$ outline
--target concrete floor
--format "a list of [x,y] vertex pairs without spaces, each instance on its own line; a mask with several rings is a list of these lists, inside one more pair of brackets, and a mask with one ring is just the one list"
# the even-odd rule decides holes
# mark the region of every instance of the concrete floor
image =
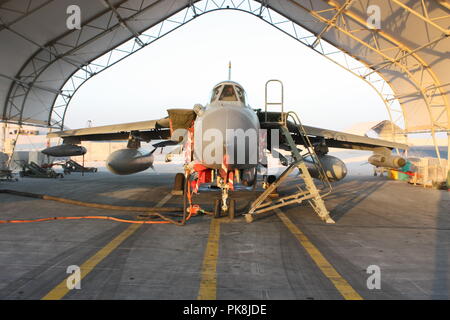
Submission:
[[[325,201],[337,224],[331,225],[321,222],[308,205],[282,207],[283,212],[308,238],[327,260],[355,291],[365,299],[450,299],[450,198],[448,192],[421,188],[379,177],[351,176],[334,185],[334,191]],[[173,225],[143,225],[102,260],[81,282],[81,290],[71,290],[63,299],[197,299],[202,276],[202,266],[210,232],[211,217],[207,216],[193,217],[184,228]],[[311,258],[305,249],[275,214],[270,214],[250,224],[239,218],[233,222],[220,224],[219,252],[217,259],[217,299],[343,299],[342,295]],[[99,220],[73,220],[15,224],[0,224],[0,299],[41,299],[68,276],[66,272],[68,266],[82,264],[127,228],[128,224]],[[117,176],[104,172],[92,174],[73,174],[57,180],[25,178],[16,183],[0,182],[0,190],[5,188],[51,195],[90,202],[132,206],[154,206],[171,190],[174,173],[147,172],[130,176]],[[134,219],[135,213],[116,211],[108,211],[4,194],[0,194],[0,220],[13,219],[29,219],[58,216],[103,215]],[[372,264],[381,268],[381,289],[368,290],[366,283],[369,274],[365,271]],[[182,198],[174,196],[164,206],[179,206]],[[281,192],[288,192],[293,184],[292,180]]]

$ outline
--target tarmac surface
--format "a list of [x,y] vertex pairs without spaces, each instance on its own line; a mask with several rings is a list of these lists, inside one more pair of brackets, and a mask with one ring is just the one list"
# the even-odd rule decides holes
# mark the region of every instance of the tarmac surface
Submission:
[[[448,192],[423,188],[372,176],[350,176],[334,185],[333,193],[326,198],[326,205],[337,224],[326,224],[319,219],[308,204],[292,205],[270,213],[248,225],[240,215],[233,222],[226,218],[214,219],[206,215],[193,216],[184,227],[168,224],[137,225],[105,220],[70,220],[0,224],[0,299],[282,299],[450,299],[450,197]],[[147,172],[129,176],[117,176],[104,172],[84,174],[73,173],[62,179],[42,179],[24,178],[17,182],[0,182],[0,189],[10,189],[90,202],[125,206],[180,207],[183,198],[170,195],[175,173]],[[61,216],[108,216],[135,220],[138,213],[90,208],[0,193],[0,220],[41,218]],[[80,289],[68,289],[66,283],[72,272],[69,266],[81,266]],[[377,281],[368,270],[379,270],[380,288],[368,289]],[[295,185],[292,177],[280,193],[287,193]],[[202,203],[203,208],[211,210],[211,201]],[[237,205],[242,210],[246,203],[242,202]]]

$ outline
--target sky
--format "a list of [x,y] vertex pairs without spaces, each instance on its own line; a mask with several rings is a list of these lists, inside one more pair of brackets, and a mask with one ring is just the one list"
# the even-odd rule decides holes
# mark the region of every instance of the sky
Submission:
[[241,84],[247,92],[249,105],[254,108],[264,108],[264,89],[267,79],[279,79],[284,83],[285,111],[296,111],[303,124],[342,131],[358,122],[379,121],[389,118],[381,98],[369,85],[292,38],[250,14],[240,12],[223,10],[202,15],[92,78],[81,87],[73,98],[66,114],[66,125],[70,128],[85,128],[89,119],[93,126],[165,118],[167,108],[192,108],[196,103],[207,104],[212,86],[228,78],[228,61],[232,63],[232,80]]

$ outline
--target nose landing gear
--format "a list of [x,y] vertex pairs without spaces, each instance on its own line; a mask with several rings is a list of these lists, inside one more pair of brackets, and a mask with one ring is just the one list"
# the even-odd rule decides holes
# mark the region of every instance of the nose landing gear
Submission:
[[235,217],[236,204],[236,200],[232,199],[228,199],[226,202],[227,209],[223,210],[222,200],[220,199],[215,199],[214,204],[214,218],[217,218],[228,215],[230,219],[234,219]]
[[214,204],[214,217],[217,218],[227,215],[231,218],[229,219],[234,219],[235,215],[236,200],[229,198],[229,193],[230,185],[224,182],[223,178],[218,178],[218,185],[221,189],[221,199],[215,199]]
[[[233,183],[233,176],[228,174],[228,172],[225,173],[225,177],[215,174],[211,174],[206,181],[199,179],[204,179],[204,176],[196,174],[191,174],[192,171],[186,170],[185,174],[179,173],[175,176],[173,190],[170,192],[174,195],[182,195],[184,200],[184,211],[189,213],[189,216],[198,212],[211,215],[215,218],[227,216],[232,220],[236,215],[236,199],[231,199],[229,192],[230,190],[234,190]],[[212,192],[214,195],[209,198],[213,198],[213,212],[209,212],[202,209],[199,206],[192,203],[192,195],[197,193],[199,182],[202,181],[206,183],[210,182],[215,180],[215,183],[212,183],[213,189],[220,189],[220,195],[216,192]]]

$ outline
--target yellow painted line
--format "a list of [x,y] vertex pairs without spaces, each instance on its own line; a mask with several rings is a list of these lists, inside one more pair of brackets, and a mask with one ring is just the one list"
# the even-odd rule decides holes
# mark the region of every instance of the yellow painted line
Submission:
[[285,225],[297,239],[323,273],[333,284],[343,297],[347,300],[364,300],[352,287],[335,269],[326,259],[317,248],[311,242],[301,230],[279,209],[275,209],[277,215]]
[[[85,277],[102,261],[115,249],[124,241],[143,225],[141,224],[132,224],[125,230],[90,258],[84,263],[80,267],[81,274],[80,281]],[[41,300],[58,300],[63,298],[70,290],[67,285],[68,277],[60,283],[45,296]],[[169,192],[156,206],[159,207],[165,204],[172,196]]]
[[216,276],[217,266],[217,261],[219,250],[220,227],[220,223],[221,223],[219,219],[211,218],[210,231],[202,266],[200,287],[199,292],[197,299],[200,300],[215,300],[216,298],[217,274]]
[[[124,231],[93,256],[80,266],[81,275],[80,277],[80,281],[86,276],[107,256],[125,240],[139,228],[142,224],[132,224]],[[44,300],[58,300],[63,298],[69,291],[67,284],[67,279],[63,281],[52,290],[48,294],[41,299]]]

